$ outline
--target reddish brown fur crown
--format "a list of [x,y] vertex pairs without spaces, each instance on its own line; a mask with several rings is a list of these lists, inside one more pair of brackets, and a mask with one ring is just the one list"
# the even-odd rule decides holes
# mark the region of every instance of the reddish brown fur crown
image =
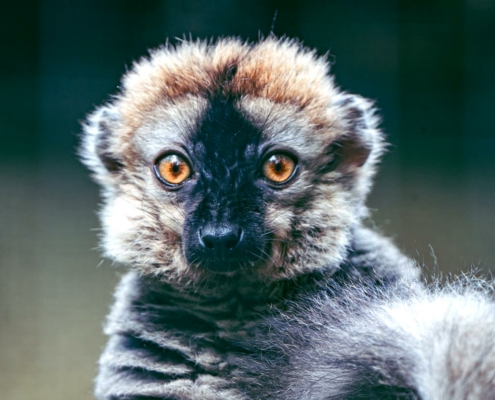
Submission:
[[203,42],[184,42],[177,49],[165,47],[151,53],[151,58],[141,60],[123,80],[122,114],[126,123],[133,126],[140,123],[143,116],[161,102],[173,100],[187,95],[206,96],[212,93],[220,93],[224,96],[232,96],[236,97],[249,96],[268,99],[276,103],[292,104],[310,114],[313,122],[318,125],[328,123],[326,119],[328,106],[335,91],[332,81],[328,74],[329,70],[326,60],[317,57],[314,51],[310,51],[302,47],[296,41],[268,39],[253,46],[234,39],[224,39],[211,46]]

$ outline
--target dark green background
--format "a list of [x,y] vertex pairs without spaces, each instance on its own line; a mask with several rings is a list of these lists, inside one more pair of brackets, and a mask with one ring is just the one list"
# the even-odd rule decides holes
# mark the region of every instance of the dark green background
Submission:
[[495,268],[495,161],[495,0],[411,1],[270,1],[252,0],[168,1],[148,0],[136,1],[52,0],[3,5],[0,14],[2,45],[0,68],[0,386],[2,400],[89,399],[98,355],[104,342],[100,329],[118,273],[96,251],[98,190],[74,155],[82,118],[115,91],[121,75],[134,60],[173,36],[211,37],[221,35],[237,35],[254,40],[261,34],[269,34],[275,9],[279,9],[274,33],[298,37],[322,54],[329,51],[338,84],[344,89],[376,100],[384,119],[383,126],[391,145],[370,200],[376,226],[389,235],[411,256],[433,268],[432,246],[442,271],[460,271],[474,265],[485,271]]

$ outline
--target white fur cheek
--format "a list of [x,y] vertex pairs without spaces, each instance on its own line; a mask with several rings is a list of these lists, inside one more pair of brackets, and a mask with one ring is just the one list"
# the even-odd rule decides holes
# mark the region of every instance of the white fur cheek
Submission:
[[293,212],[291,210],[284,207],[278,207],[275,205],[269,205],[266,211],[265,222],[267,231],[273,234],[274,238],[277,240],[286,240],[290,232],[291,220],[293,216]]
[[109,201],[101,212],[100,216],[104,230],[103,245],[106,255],[116,261],[121,262],[128,262],[133,260],[137,257],[134,253],[132,243],[136,241],[139,237],[140,223],[144,217],[140,207],[130,200],[124,199],[117,197]]

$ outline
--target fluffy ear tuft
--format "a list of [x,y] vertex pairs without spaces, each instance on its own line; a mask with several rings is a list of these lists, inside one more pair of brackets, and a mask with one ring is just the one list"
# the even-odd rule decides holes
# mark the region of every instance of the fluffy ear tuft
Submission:
[[376,166],[385,149],[384,137],[378,127],[380,121],[372,102],[360,96],[343,93],[335,97],[331,107],[341,122],[342,135],[331,145],[329,152],[333,155],[332,168],[349,178],[348,182],[352,182],[352,188],[359,203],[363,203],[370,189],[373,177],[376,171]]
[[83,126],[83,131],[82,142],[79,151],[82,161],[94,174],[97,181],[101,183],[108,183],[122,168],[123,164],[113,146],[114,134],[118,126],[120,118],[114,106],[102,106],[89,116],[86,122]]
[[342,94],[331,105],[339,110],[337,112],[344,124],[344,132],[342,137],[332,144],[338,161],[336,168],[345,173],[354,172],[362,168],[373,169],[384,150],[383,134],[378,130],[378,125],[380,121],[372,102],[358,95]]

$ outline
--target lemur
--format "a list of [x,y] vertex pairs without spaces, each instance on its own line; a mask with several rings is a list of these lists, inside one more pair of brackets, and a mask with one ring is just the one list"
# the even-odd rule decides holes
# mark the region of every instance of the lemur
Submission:
[[[242,361],[251,369],[266,318],[278,313],[296,322],[306,314],[294,304],[310,304],[317,298],[330,296],[336,281],[355,288],[357,282],[367,282],[384,292],[423,292],[418,267],[387,239],[363,226],[367,211],[365,202],[384,144],[373,103],[361,97],[344,92],[335,85],[327,60],[293,40],[270,37],[250,45],[232,37],[211,42],[185,41],[174,47],[168,45],[151,52],[124,75],[120,92],[86,119],[80,154],[102,188],[103,206],[100,213],[103,229],[102,246],[107,257],[130,268],[118,287],[105,330],[110,339],[100,359],[95,392],[98,399],[247,399],[262,396]],[[347,307],[351,318],[360,314],[355,306]],[[352,304],[352,295],[341,300]],[[301,346],[301,354],[307,354],[307,349]],[[329,314],[329,325],[336,317]]]

